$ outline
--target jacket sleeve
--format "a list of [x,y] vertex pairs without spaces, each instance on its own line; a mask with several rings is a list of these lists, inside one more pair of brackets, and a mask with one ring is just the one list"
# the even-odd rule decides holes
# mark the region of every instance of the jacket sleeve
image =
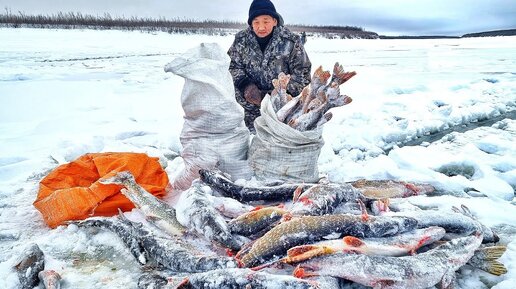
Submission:
[[290,55],[290,61],[291,79],[288,85],[287,91],[288,90],[292,96],[297,96],[301,93],[302,89],[310,83],[311,63],[302,43],[301,44],[301,39],[297,37],[294,44],[294,47]]
[[[228,56],[229,54],[230,60],[229,71],[233,79],[234,87],[235,85],[235,90],[242,92],[245,87],[246,86],[251,83],[251,79],[247,75],[245,71],[244,59],[243,58],[240,47],[243,45],[242,41],[239,37],[235,37],[235,39],[228,51]],[[237,101],[244,101],[244,100],[237,99],[242,96],[242,93],[236,93]]]

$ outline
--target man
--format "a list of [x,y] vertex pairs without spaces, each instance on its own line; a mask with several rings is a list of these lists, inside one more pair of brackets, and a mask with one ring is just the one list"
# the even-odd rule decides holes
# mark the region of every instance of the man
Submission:
[[235,89],[235,96],[238,103],[244,108],[246,125],[253,134],[255,132],[254,121],[260,114],[260,103],[265,95],[273,90],[272,80],[278,77],[279,72],[292,75],[286,91],[293,96],[298,96],[303,88],[310,83],[311,64],[299,36],[283,26],[283,19],[277,12],[271,0],[254,0],[250,5],[248,22],[249,27],[237,33],[234,41],[228,52],[231,59],[229,70],[233,78]]

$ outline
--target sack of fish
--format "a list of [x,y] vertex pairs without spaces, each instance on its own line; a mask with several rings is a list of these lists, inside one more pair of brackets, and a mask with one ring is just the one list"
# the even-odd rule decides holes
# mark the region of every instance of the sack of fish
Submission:
[[[376,288],[429,288],[440,282],[445,289],[453,287],[455,272],[464,265],[498,275],[506,273],[506,269],[497,260],[505,250],[505,246],[494,246],[499,240],[492,230],[478,222],[465,206],[449,211],[428,210],[414,206],[406,198],[412,196],[434,193],[432,185],[389,180],[363,180],[346,183],[289,183],[257,187],[239,185],[217,170],[199,170],[200,176],[173,206],[153,196],[136,183],[130,172],[122,172],[101,182],[105,184],[117,184],[124,187],[122,193],[147,217],[143,223],[130,220],[122,213],[117,217],[92,217],[85,220],[69,222],[81,228],[96,227],[111,231],[125,244],[138,263],[146,267],[138,281],[139,288],[341,288],[353,282]],[[16,267],[21,282],[31,285],[43,268],[44,255],[33,247]],[[60,281],[57,274],[45,274],[39,277]]]
[[227,70],[230,60],[226,52],[217,43],[203,43],[199,46],[191,49],[176,58],[165,66],[164,70],[175,74],[185,79],[181,98],[181,102],[184,113],[184,123],[180,138],[182,146],[181,155],[184,161],[185,167],[173,180],[172,185],[174,189],[184,190],[190,187],[192,181],[198,177],[198,169],[203,168],[212,168],[217,166],[224,171],[238,177],[246,178],[250,176],[251,172],[247,164],[247,155],[249,140],[249,132],[244,123],[244,116],[242,107],[235,100],[231,74]]
[[318,67],[314,73],[310,84],[304,88],[299,96],[293,97],[287,93],[287,87],[291,77],[283,73],[279,74],[277,79],[273,80],[274,90],[264,98],[261,104],[261,114],[254,122],[256,134],[251,143],[248,156],[249,164],[259,179],[277,179],[291,181],[303,181],[314,182],[319,178],[317,162],[324,141],[322,137],[322,125],[332,118],[331,108],[348,104],[353,100],[348,96],[340,94],[340,85],[353,77],[357,72],[346,72],[340,64],[336,62],[330,79],[330,71],[323,71],[322,67]]

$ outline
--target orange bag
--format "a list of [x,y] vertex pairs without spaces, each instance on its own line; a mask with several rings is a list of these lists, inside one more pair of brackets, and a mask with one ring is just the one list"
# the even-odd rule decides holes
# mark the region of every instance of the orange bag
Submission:
[[159,163],[157,158],[148,156],[142,153],[115,153],[92,153],[86,154],[71,162],[59,166],[40,181],[40,186],[37,198],[33,204],[42,214],[45,222],[53,229],[67,220],[80,220],[92,216],[112,216],[118,213],[118,207],[124,212],[133,209],[134,205],[124,196],[120,192],[121,186],[112,184],[108,185],[101,184],[98,180],[105,177],[110,177],[121,171],[130,171],[134,176],[137,183],[150,193],[161,198],[170,190],[168,176]]

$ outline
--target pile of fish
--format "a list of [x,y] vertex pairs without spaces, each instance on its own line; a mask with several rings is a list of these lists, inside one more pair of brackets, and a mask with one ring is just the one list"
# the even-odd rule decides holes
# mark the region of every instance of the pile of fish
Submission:
[[[496,260],[505,252],[505,246],[495,245],[500,240],[491,229],[479,223],[465,206],[446,212],[421,209],[403,200],[411,196],[431,193],[435,189],[431,185],[388,180],[367,181],[363,180],[339,184],[324,181],[310,184],[278,184],[256,187],[235,184],[229,177],[215,170],[200,170],[200,177],[188,190],[183,192],[174,208],[150,194],[137,184],[129,172],[121,172],[111,178],[101,181],[106,184],[120,184],[126,187],[122,191],[146,217],[147,222],[130,221],[121,211],[118,217],[95,217],[69,223],[85,229],[94,227],[111,231],[125,244],[137,262],[146,268],[138,281],[139,288],[338,288],[351,281],[376,288],[427,288],[440,283],[443,287],[453,286],[456,270],[465,265],[497,275],[507,273],[505,267]],[[43,252],[33,245],[27,252],[26,257],[16,265],[22,288],[33,288],[42,280],[47,288],[59,288],[60,275],[55,272],[43,271]],[[199,240],[209,244],[210,250],[199,247]]]
[[277,79],[272,80],[274,88],[271,93],[270,97],[273,108],[276,113],[278,120],[300,131],[312,130],[330,120],[333,115],[328,110],[332,108],[349,104],[352,100],[349,96],[341,95],[339,86],[356,75],[355,71],[348,72],[344,71],[343,67],[337,62],[334,66],[333,73],[329,82],[330,75],[330,71],[323,71],[321,66],[316,69],[314,73],[310,84],[304,88],[299,96],[293,97],[287,93],[287,87],[290,80],[290,76],[283,73],[279,74]]

